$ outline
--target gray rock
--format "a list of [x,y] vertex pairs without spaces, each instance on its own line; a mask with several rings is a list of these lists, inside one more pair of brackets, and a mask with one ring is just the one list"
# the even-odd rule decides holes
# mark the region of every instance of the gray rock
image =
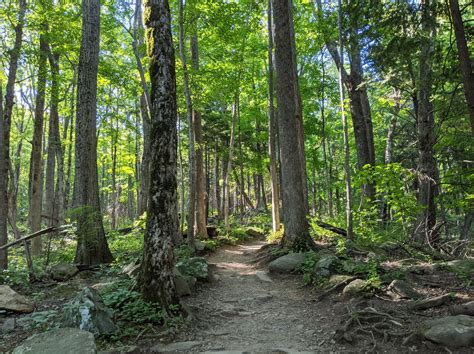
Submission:
[[205,247],[205,243],[199,240],[195,240],[194,247],[195,245],[195,249],[197,252],[201,252],[204,251],[206,246]]
[[474,301],[471,301],[469,302],[457,305],[451,307],[451,312],[456,315],[459,314],[463,314],[467,315],[474,316]]
[[422,323],[420,330],[421,334],[427,339],[433,342],[450,347],[468,347],[474,345],[474,317],[463,315],[456,316],[448,316],[436,319],[428,320]]
[[33,302],[26,297],[17,293],[7,285],[0,285],[0,309],[4,309],[4,310],[23,313],[30,313],[34,311],[34,306]]
[[63,322],[66,327],[77,327],[83,330],[89,331],[95,335],[105,334],[109,334],[117,330],[117,328],[112,319],[113,312],[105,306],[98,292],[92,288],[86,287],[70,302],[65,305],[63,318]]
[[96,353],[96,346],[94,341],[94,337],[91,333],[81,330],[73,328],[61,328],[31,336],[20,345],[13,350],[13,354],[22,354],[26,353],[43,354],[75,354],[79,353],[84,354],[92,354]]
[[16,319],[14,318],[9,318],[7,319],[6,319],[2,326],[2,331],[6,333],[7,332],[11,332],[15,330],[16,326]]
[[160,343],[156,345],[151,348],[151,352],[165,353],[172,352],[186,352],[194,348],[203,344],[205,343],[201,341],[187,341],[185,342],[178,342],[166,344]]
[[174,277],[176,289],[179,296],[186,296],[191,295],[194,288],[196,282],[196,278],[189,276],[182,275],[179,270],[175,267],[174,270]]
[[267,282],[269,283],[273,282],[271,278],[270,278],[266,272],[259,270],[258,269],[255,273],[256,277],[261,281],[263,282]]
[[67,280],[71,278],[79,272],[78,268],[74,265],[67,263],[60,263],[50,267],[49,271],[50,277],[54,280],[59,281],[63,281]]
[[336,268],[339,263],[339,259],[337,256],[333,255],[327,255],[319,259],[314,268],[314,274],[320,277],[329,277],[331,274]]
[[208,264],[205,258],[201,257],[194,257],[177,262],[176,267],[182,275],[192,276],[200,280],[208,280],[209,274]]
[[421,296],[410,284],[403,280],[393,280],[389,286],[388,289],[391,293],[393,297],[397,298],[414,299],[419,299]]
[[116,354],[135,353],[139,353],[140,351],[139,346],[129,345],[128,346],[124,346],[110,349],[109,350],[101,351],[97,352],[100,354]]
[[286,255],[285,255],[276,259],[269,263],[269,271],[272,273],[291,273],[295,271],[304,263],[305,259],[305,253],[291,253]]
[[366,281],[365,281],[361,279],[355,279],[347,285],[344,288],[342,293],[346,296],[360,296],[366,294],[366,285],[367,285]]
[[339,284],[343,282],[346,282],[354,278],[354,276],[348,275],[334,274],[336,275],[332,275],[329,279],[326,287],[329,288]]

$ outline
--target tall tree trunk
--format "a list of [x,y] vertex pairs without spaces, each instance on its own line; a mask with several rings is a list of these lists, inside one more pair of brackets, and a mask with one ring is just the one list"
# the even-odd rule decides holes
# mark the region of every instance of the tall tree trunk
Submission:
[[[26,8],[26,0],[19,0],[18,21],[15,30],[15,38],[13,47],[10,53],[9,63],[9,67],[4,105],[3,98],[0,98],[0,136],[2,141],[0,143],[0,203],[4,205],[0,210],[0,247],[8,242],[7,224],[8,222],[8,188],[10,157],[10,137],[11,121],[15,95],[14,87],[15,83],[22,41],[24,23]],[[8,255],[7,250],[0,250],[0,269],[7,269],[8,265]],[[2,97],[2,86],[0,83],[0,97]]]
[[145,0],[145,24],[147,28],[147,43],[150,62],[151,92],[151,140],[152,144],[150,170],[151,180],[147,216],[148,214],[147,226],[145,234],[144,251],[140,280],[141,293],[146,300],[159,302],[166,311],[171,315],[171,305],[178,304],[178,300],[173,275],[173,243],[178,237],[179,232],[177,190],[177,118],[175,59],[171,28],[171,17],[168,0]]
[[189,152],[188,156],[189,160],[189,199],[187,221],[188,226],[187,235],[187,240],[188,244],[194,247],[194,235],[196,199],[196,161],[195,136],[193,118],[193,110],[192,101],[189,83],[189,77],[184,43],[184,0],[180,0],[179,5],[179,49],[181,58],[183,73],[184,87],[189,135]]
[[216,140],[215,147],[215,164],[214,181],[215,185],[214,186],[215,190],[214,195],[215,193],[215,201],[216,205],[215,206],[217,210],[217,215],[218,219],[222,219],[221,197],[220,188],[220,181],[219,158],[218,147],[218,143]]
[[67,163],[65,177],[64,200],[64,208],[66,212],[70,207],[70,199],[72,163],[73,137],[75,123],[74,120],[75,93],[75,89],[77,84],[77,71],[76,66],[73,66],[73,72],[72,87],[70,101],[70,115],[67,121],[69,125],[65,125],[63,135],[63,140],[68,140],[67,155]]
[[268,0],[267,16],[268,20],[268,89],[269,139],[268,145],[270,164],[270,180],[272,195],[272,229],[274,233],[280,230],[280,198],[278,170],[276,144],[277,134],[277,123],[275,114],[274,97],[274,75],[273,52],[273,32],[272,9],[272,0]]
[[224,215],[224,220],[225,228],[226,232],[230,232],[230,222],[229,218],[230,210],[230,201],[231,193],[230,182],[230,178],[232,174],[232,166],[235,141],[235,132],[238,118],[239,114],[239,94],[235,93],[232,115],[232,119],[228,154],[226,171],[224,179],[223,193]]
[[[45,33],[40,33],[40,42],[39,49],[37,89],[35,106],[34,125],[32,147],[30,161],[29,184],[29,226],[32,233],[41,229],[43,170],[43,138],[45,98],[47,74],[47,64],[48,46]],[[41,236],[33,239],[31,243],[32,247],[31,251],[32,255],[39,255],[42,251],[42,242]],[[44,23],[42,26],[44,31],[48,29]]]
[[139,194],[138,215],[142,215],[146,211],[147,205],[150,175],[149,173],[150,153],[150,122],[149,111],[147,107],[145,94],[143,93],[140,97],[140,110],[142,119],[143,133],[143,149],[141,162],[140,169],[140,185]]
[[423,210],[418,218],[416,233],[420,239],[432,246],[436,246],[439,240],[439,236],[436,230],[436,210],[435,197],[437,193],[438,167],[434,155],[434,145],[436,140],[435,133],[434,104],[431,100],[432,92],[432,79],[433,71],[432,67],[435,47],[435,29],[436,23],[435,0],[424,0],[421,5],[421,27],[419,63],[418,94],[419,107],[418,108],[418,133],[419,155],[418,169],[419,177],[419,192],[418,201]]
[[467,43],[461,12],[460,12],[458,0],[449,0],[450,11],[455,34],[456,42],[458,50],[459,61],[464,88],[464,91],[470,117],[471,129],[473,136],[474,134],[474,72],[472,71],[471,60]]
[[349,139],[347,119],[346,118],[344,104],[345,98],[344,91],[343,74],[342,69],[344,66],[344,59],[343,42],[342,38],[343,34],[342,21],[342,9],[341,0],[338,0],[338,21],[339,43],[339,54],[340,58],[339,77],[339,86],[340,102],[341,116],[343,128],[344,146],[344,165],[345,175],[346,197],[346,220],[347,238],[351,240],[354,237],[353,232],[352,197],[351,173],[350,166],[350,160]]
[[[204,148],[201,115],[196,106],[196,102],[194,102],[193,111],[194,135],[195,143],[196,193],[196,206],[195,229],[195,236],[199,238],[208,238],[206,222],[206,182],[204,172],[204,163],[203,154]],[[191,38],[191,57],[193,72],[196,73],[199,69],[199,61],[198,38],[196,33]]]
[[308,209],[305,184],[302,177],[302,170],[305,165],[300,150],[300,140],[298,126],[298,109],[295,97],[297,97],[295,80],[298,80],[294,67],[294,55],[292,46],[291,23],[291,9],[289,0],[273,0],[273,17],[275,24],[275,51],[277,82],[278,114],[278,125],[280,141],[282,188],[283,216],[285,227],[285,234],[283,240],[284,245],[291,249],[297,250],[313,248],[314,244],[309,234],[309,227],[307,219]]
[[82,33],[78,72],[76,123],[75,160],[74,205],[76,214],[78,239],[75,260],[76,264],[91,265],[111,262],[113,257],[109,249],[105,235],[99,199],[97,156],[96,115],[97,107],[97,78],[99,59],[100,31],[100,0],[82,0]]

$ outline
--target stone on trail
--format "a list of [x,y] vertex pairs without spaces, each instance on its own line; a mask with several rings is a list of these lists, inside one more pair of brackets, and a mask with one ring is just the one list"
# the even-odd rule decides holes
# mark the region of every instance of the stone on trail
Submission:
[[417,292],[416,292],[410,284],[405,281],[401,280],[393,280],[389,286],[388,289],[394,298],[417,299],[418,299],[422,296]]
[[467,315],[474,316],[474,301],[471,301],[469,302],[457,305],[452,306],[451,308],[451,312],[456,315],[458,314],[462,314]]
[[174,277],[176,289],[179,297],[191,295],[194,288],[196,282],[196,278],[191,276],[187,276],[182,274],[181,273],[175,266],[173,273],[174,273]]
[[9,311],[23,313],[30,313],[34,311],[34,306],[33,302],[26,297],[17,293],[7,285],[0,285],[0,309],[3,309]]
[[35,354],[39,353],[50,354],[76,354],[80,352],[82,354],[91,354],[96,353],[96,347],[93,334],[79,329],[71,328],[60,328],[31,336],[13,350],[13,354],[19,354],[30,353]]
[[70,302],[65,307],[63,318],[63,322],[66,327],[77,327],[83,330],[89,331],[95,335],[110,334],[118,329],[112,319],[112,312],[103,302],[98,292],[92,288],[86,287]]
[[438,344],[450,347],[465,347],[474,346],[474,317],[463,315],[458,315],[456,316],[449,316],[428,320],[422,323],[420,330],[421,334],[427,339]]
[[10,318],[6,319],[2,326],[2,331],[5,332],[5,333],[14,331],[16,327],[16,320],[13,316],[13,318]]
[[366,294],[366,285],[367,285],[366,281],[365,281],[361,279],[355,279],[347,285],[344,288],[342,293],[346,296],[362,296]]
[[49,271],[50,277],[54,280],[59,281],[63,281],[67,280],[71,278],[78,273],[79,269],[74,265],[67,263],[60,263],[50,267]]
[[333,255],[328,255],[321,257],[316,264],[313,271],[315,275],[325,278],[330,276],[333,271],[334,273],[334,271],[339,263],[339,259],[337,256]]
[[203,344],[205,343],[201,341],[186,341],[184,342],[178,342],[166,344],[162,343],[157,344],[150,349],[151,352],[158,353],[181,352],[181,353],[186,352],[194,348]]
[[423,310],[435,307],[438,307],[443,305],[451,301],[451,294],[446,294],[438,296],[427,298],[412,302],[409,307],[414,310]]
[[304,263],[305,259],[305,253],[290,253],[276,259],[269,263],[269,271],[272,273],[280,273],[284,274],[287,273],[291,273],[295,271]]
[[349,275],[335,274],[329,278],[326,288],[330,288],[337,285],[342,283],[347,282],[352,279],[354,279],[354,276]]
[[256,277],[261,281],[263,282],[267,282],[270,283],[274,281],[268,276],[268,274],[266,272],[259,270],[258,269],[255,273]]

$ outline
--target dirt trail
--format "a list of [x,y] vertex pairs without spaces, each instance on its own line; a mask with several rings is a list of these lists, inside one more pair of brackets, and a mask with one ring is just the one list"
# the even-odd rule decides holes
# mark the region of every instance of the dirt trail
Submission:
[[294,352],[309,351],[325,352],[330,351],[340,351],[346,349],[332,340],[335,321],[334,310],[312,301],[315,297],[306,287],[302,287],[301,277],[293,276],[271,276],[272,282],[261,281],[256,275],[257,269],[250,263],[255,253],[265,242],[254,240],[242,245],[222,247],[208,259],[217,279],[213,282],[200,287],[197,293],[183,301],[189,308],[194,317],[190,327],[179,334],[174,341],[202,341],[201,345],[194,347],[191,351],[197,352],[210,351]]

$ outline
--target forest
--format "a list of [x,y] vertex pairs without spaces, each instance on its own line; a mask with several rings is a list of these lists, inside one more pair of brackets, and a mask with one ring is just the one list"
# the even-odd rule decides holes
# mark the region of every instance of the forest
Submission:
[[0,352],[27,353],[263,352],[274,353],[321,352],[470,352],[474,346],[474,7],[469,0],[393,0],[5,0],[0,3],[0,335]]

